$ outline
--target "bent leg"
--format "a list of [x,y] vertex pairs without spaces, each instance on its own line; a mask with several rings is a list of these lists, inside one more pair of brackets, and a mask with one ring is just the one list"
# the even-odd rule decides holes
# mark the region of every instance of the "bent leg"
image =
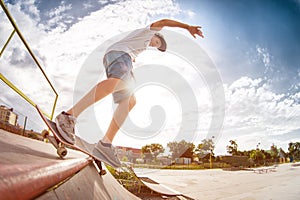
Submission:
[[77,117],[87,108],[91,105],[100,100],[106,96],[116,91],[123,89],[124,85],[125,85],[123,81],[121,79],[115,78],[109,78],[100,82],[95,86],[82,98],[70,109],[66,112],[76,117]]
[[114,113],[113,119],[112,119],[109,127],[102,141],[106,143],[112,143],[113,140],[116,134],[125,120],[129,113],[135,105],[136,104],[136,100],[133,94],[132,96],[128,98],[121,101],[116,109]]

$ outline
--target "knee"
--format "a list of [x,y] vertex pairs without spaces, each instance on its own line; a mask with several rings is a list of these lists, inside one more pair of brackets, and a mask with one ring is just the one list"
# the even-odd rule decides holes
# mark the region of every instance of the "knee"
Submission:
[[136,104],[136,100],[135,96],[131,96],[129,100],[129,109],[131,110]]

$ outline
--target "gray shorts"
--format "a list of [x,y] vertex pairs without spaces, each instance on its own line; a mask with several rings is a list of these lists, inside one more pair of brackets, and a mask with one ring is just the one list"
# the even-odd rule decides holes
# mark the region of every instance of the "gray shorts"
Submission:
[[124,81],[125,85],[125,88],[119,91],[113,93],[113,98],[115,103],[119,103],[123,100],[130,97],[133,93],[132,89],[131,88],[134,80],[132,70],[133,66],[132,65],[132,60],[129,54],[124,52],[118,51],[110,51],[105,55],[103,59],[103,63],[105,67],[107,78],[118,78]]

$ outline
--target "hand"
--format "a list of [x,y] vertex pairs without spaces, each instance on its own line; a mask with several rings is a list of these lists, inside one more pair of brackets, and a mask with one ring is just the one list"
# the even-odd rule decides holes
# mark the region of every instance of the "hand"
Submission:
[[202,31],[200,29],[202,28],[199,26],[190,26],[189,25],[188,30],[193,37],[196,38],[195,34],[196,35],[198,35],[203,38],[204,38]]

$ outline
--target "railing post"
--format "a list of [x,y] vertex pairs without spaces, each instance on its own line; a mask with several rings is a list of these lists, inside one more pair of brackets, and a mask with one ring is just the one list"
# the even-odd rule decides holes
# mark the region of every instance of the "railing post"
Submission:
[[1,57],[8,44],[13,36],[15,32],[15,30],[13,30],[9,37],[7,41],[3,47],[0,53],[0,57]]

